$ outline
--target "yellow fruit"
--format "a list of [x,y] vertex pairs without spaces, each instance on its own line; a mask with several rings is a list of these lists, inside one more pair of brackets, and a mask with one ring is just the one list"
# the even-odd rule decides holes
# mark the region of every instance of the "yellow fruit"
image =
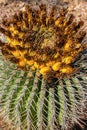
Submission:
[[12,26],[11,25],[8,29],[8,30],[13,31],[16,29]]
[[33,60],[29,60],[29,62],[27,59],[27,64],[30,66],[34,64],[34,61]]
[[23,36],[24,34],[20,32],[19,37],[22,38],[23,38]]
[[59,18],[58,20],[55,21],[55,25],[58,26],[59,26],[60,22]]
[[42,63],[40,66],[39,64],[39,69],[41,69],[45,67],[44,63],[43,65]]
[[27,51],[25,50],[21,51],[19,51],[20,56],[23,57],[25,56],[23,55],[25,55]]
[[21,57],[20,56],[19,50],[14,51],[11,52],[15,57],[19,58],[17,57]]
[[13,46],[19,45],[22,46],[22,42],[20,42],[14,39],[14,40],[10,38],[7,36],[6,38],[9,43]]
[[54,58],[58,58],[56,57],[60,56],[59,52],[57,52],[54,56]]
[[70,73],[73,71],[73,70],[74,69],[69,66],[67,66],[63,67],[60,71],[63,73],[67,73],[65,74]]
[[64,62],[66,64],[70,64],[72,62],[73,58],[74,57],[69,56],[64,58],[63,57],[62,62]]
[[40,73],[43,75],[45,75],[49,70],[50,72],[50,67],[42,67],[44,68],[40,69]]
[[34,67],[36,68],[40,67],[39,66],[37,62],[34,62]]
[[21,67],[24,67],[26,64],[26,59],[22,59],[20,60],[18,65]]
[[69,50],[73,48],[71,48],[73,43],[73,42],[70,38],[65,45],[64,48],[65,51],[71,51]]
[[61,66],[61,62],[59,62],[55,63],[52,67],[52,68],[54,71],[58,71],[59,70]]
[[54,61],[50,61],[46,63],[47,66],[51,66],[56,62]]

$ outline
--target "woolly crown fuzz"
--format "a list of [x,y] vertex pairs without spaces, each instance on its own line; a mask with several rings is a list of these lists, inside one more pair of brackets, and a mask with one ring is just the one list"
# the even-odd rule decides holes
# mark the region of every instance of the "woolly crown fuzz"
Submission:
[[85,22],[81,21],[78,23],[74,22],[74,16],[71,14],[68,18],[66,17],[67,13],[67,9],[60,9],[58,14],[58,10],[56,6],[54,6],[50,9],[50,13],[48,15],[47,10],[47,8],[45,4],[41,4],[38,10],[34,9],[29,5],[27,5],[25,11],[21,11],[17,13],[9,20],[10,19],[3,20],[3,26],[0,27],[0,32],[1,32],[6,36],[7,42],[5,43],[1,41],[0,40],[0,44],[2,51],[2,52],[6,59],[10,60],[11,62],[16,63],[18,67],[23,69],[26,70],[29,68],[33,71],[38,70],[39,74],[42,74],[45,79],[49,82],[54,78],[58,79],[62,79],[64,77],[69,77],[74,74],[78,71],[78,68],[74,67],[73,68],[73,63],[76,61],[80,54],[86,47],[86,45],[82,44],[82,41],[85,36],[86,33],[84,31],[80,31],[80,27],[81,28]]

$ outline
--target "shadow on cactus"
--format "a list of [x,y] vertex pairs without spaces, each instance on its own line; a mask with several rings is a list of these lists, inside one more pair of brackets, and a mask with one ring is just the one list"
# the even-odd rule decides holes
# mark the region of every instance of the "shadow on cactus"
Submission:
[[[4,36],[6,40],[4,42],[0,40],[1,51],[3,56],[1,54],[0,74],[1,72],[0,81],[0,89],[1,93],[0,96],[1,110],[1,114],[6,120],[9,123],[13,126],[11,129],[26,130],[67,130],[72,128],[76,122],[80,127],[84,127],[84,119],[87,119],[86,108],[87,102],[87,98],[86,94],[87,90],[87,66],[86,68],[87,62],[87,54],[86,47],[87,49],[87,44],[83,43],[84,37],[85,39],[86,32],[82,30],[84,23],[83,21],[75,22],[75,18],[72,14],[68,15],[68,9],[64,8],[60,8],[60,10],[57,6],[53,6],[48,12],[46,4],[38,5],[38,8],[33,8],[29,5],[26,6],[24,11],[20,11],[10,18],[8,19],[4,19],[0,27],[0,31]],[[5,59],[3,59],[4,55]],[[4,60],[8,60],[8,62]],[[22,70],[18,69],[21,68]]]

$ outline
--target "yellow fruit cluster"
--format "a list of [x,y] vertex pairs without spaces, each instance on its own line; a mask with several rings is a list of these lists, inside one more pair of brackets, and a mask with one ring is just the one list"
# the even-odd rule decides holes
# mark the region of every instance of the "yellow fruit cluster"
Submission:
[[3,25],[6,27],[0,27],[0,32],[1,32],[5,35],[8,42],[9,43],[6,43],[0,42],[0,44],[2,48],[2,52],[4,56],[12,62],[17,64],[18,67],[24,69],[28,69],[28,65],[32,71],[36,70],[40,71],[38,72],[43,75],[45,79],[48,79],[52,77],[60,79],[61,78],[69,76],[73,74],[77,71],[77,68],[73,68],[72,65],[79,55],[85,48],[85,46],[81,44],[83,39],[85,35],[85,32],[79,31],[81,26],[83,26],[83,20],[78,23],[73,22],[74,16],[71,14],[68,19],[66,18],[67,10],[68,9],[60,9],[59,13],[59,17],[57,17],[57,8],[55,5],[54,7],[50,9],[50,13],[48,15],[47,13],[47,9],[46,5],[41,4],[39,7],[39,10],[34,9],[33,10],[31,6],[27,5],[25,11],[21,11],[17,14],[14,15],[11,20],[7,19],[3,21]]

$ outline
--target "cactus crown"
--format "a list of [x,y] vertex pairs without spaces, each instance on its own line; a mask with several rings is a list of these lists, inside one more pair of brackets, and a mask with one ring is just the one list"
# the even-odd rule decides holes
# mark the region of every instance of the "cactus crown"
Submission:
[[56,6],[54,6],[50,9],[50,13],[48,15],[47,10],[47,9],[45,4],[41,4],[38,10],[34,9],[29,5],[26,6],[25,11],[20,11],[17,15],[17,13],[9,20],[3,20],[3,23],[4,27],[0,27],[0,31],[5,34],[8,43],[4,43],[0,42],[0,44],[2,47],[2,52],[6,59],[10,60],[11,62],[16,63],[18,67],[26,70],[29,68],[33,71],[38,70],[39,74],[37,75],[42,74],[47,81],[47,82],[51,82],[54,78],[57,79],[61,79],[64,77],[68,77],[76,73],[78,69],[79,68],[73,67],[73,63],[78,57],[80,53],[81,52],[86,48],[85,45],[81,44],[84,37],[86,33],[83,31],[79,31],[82,26],[83,26],[84,22],[80,21],[79,23],[73,22],[74,18],[72,14],[67,18],[66,19],[67,9],[63,9],[59,10],[59,17],[58,14],[58,10]]

